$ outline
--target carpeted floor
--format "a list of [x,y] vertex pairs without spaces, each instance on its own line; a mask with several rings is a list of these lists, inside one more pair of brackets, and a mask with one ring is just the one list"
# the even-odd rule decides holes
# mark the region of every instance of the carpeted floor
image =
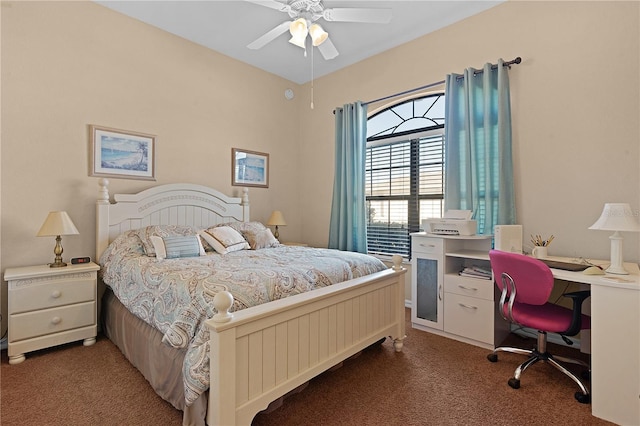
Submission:
[[[342,367],[326,373],[311,381],[305,390],[288,398],[281,407],[270,413],[256,416],[253,425],[466,425],[607,425],[612,424],[591,416],[591,406],[578,403],[573,396],[578,389],[576,385],[547,364],[537,364],[523,374],[520,390],[515,390],[506,385],[523,356],[501,353],[499,363],[491,363],[486,360],[487,350],[413,329],[408,325],[403,353],[395,353],[390,342],[370,348],[354,359],[347,360]],[[27,361],[17,365],[8,365],[6,351],[2,352],[0,410],[0,424],[7,425],[181,425],[182,413],[158,397],[143,378],[128,362],[108,339],[100,335],[97,343],[89,348],[76,343],[27,354]],[[512,336],[508,339],[513,345],[531,348],[536,342]],[[579,357],[575,350],[550,344],[550,351]]]

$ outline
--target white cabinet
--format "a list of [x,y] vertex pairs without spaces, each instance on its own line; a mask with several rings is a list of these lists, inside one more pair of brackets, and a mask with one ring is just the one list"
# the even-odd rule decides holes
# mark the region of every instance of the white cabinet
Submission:
[[443,240],[439,238],[425,238],[412,235],[412,286],[412,323],[438,330],[443,330],[443,295],[444,291],[443,282],[443,265],[444,261]]
[[97,331],[96,290],[98,265],[92,262],[87,264],[71,265],[66,267],[54,268],[44,265],[16,268],[8,268],[3,276],[8,283],[8,355],[10,364],[16,364],[25,360],[24,353],[82,339],[85,346],[93,345]]
[[491,247],[491,236],[442,236],[415,232],[412,236],[412,326],[416,328],[487,348],[493,348],[499,344],[509,332],[508,324],[500,318],[495,305],[496,292],[493,280],[459,275],[466,268],[475,267],[490,271],[489,254]]

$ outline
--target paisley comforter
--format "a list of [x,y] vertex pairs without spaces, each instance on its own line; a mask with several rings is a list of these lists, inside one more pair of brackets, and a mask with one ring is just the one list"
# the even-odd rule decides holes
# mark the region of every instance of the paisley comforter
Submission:
[[102,279],[111,288],[118,299],[135,315],[164,334],[163,343],[178,348],[187,348],[183,371],[186,404],[190,406],[209,386],[209,332],[204,322],[215,314],[212,301],[216,293],[222,290],[230,291],[234,297],[234,310],[238,310],[380,271],[387,268],[377,259],[363,254],[325,249],[281,245],[257,250],[243,250],[225,254],[209,253],[205,256],[160,260],[146,255],[139,237],[131,230],[116,238],[100,258]]

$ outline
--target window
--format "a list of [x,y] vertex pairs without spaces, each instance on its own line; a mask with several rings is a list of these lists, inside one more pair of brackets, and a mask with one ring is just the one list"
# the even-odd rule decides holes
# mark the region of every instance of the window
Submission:
[[367,226],[368,253],[373,254],[410,256],[410,233],[419,231],[422,219],[442,216],[444,193],[444,122],[445,98],[443,92],[403,102],[385,109],[368,118],[367,125],[366,178]]

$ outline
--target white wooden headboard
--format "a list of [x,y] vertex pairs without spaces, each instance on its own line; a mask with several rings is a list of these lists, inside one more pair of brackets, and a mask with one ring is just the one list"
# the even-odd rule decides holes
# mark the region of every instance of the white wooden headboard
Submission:
[[150,188],[135,194],[114,194],[114,204],[109,200],[108,179],[102,178],[99,182],[100,190],[96,205],[96,261],[98,261],[110,242],[123,232],[132,229],[137,229],[145,226],[165,224],[170,225],[190,225],[202,228],[229,221],[250,221],[248,189],[243,187],[243,194],[241,198],[228,197],[216,190],[198,184],[168,184]]

